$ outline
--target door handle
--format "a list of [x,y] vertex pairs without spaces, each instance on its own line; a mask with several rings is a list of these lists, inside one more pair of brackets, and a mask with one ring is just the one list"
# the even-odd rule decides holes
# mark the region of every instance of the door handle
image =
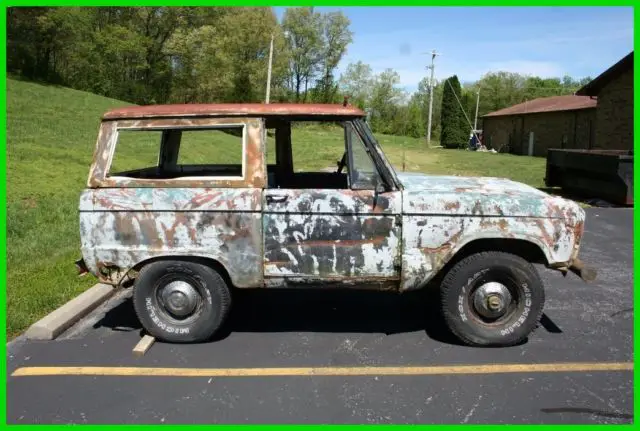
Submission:
[[266,202],[269,203],[282,203],[288,200],[288,196],[284,195],[286,196],[274,195],[276,196],[270,195],[266,195]]

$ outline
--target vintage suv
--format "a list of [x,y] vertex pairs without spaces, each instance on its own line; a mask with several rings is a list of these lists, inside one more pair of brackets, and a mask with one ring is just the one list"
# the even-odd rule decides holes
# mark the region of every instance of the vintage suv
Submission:
[[[86,189],[81,194],[79,207],[82,258],[76,262],[80,273],[90,272],[102,282],[118,286],[133,283],[133,304],[144,329],[153,336],[169,342],[195,342],[209,339],[226,320],[235,289],[285,287],[354,287],[408,291],[431,285],[439,290],[443,317],[452,333],[469,345],[511,345],[523,341],[537,325],[543,311],[544,285],[533,263],[576,274],[588,282],[597,274],[578,259],[586,214],[576,203],[549,195],[526,185],[504,179],[396,173],[375,139],[361,110],[345,105],[279,104],[195,104],[123,107],[106,113],[102,119]],[[343,148],[336,152],[337,168],[305,172],[296,168],[295,158],[313,159],[313,154],[298,152],[292,138],[292,123],[332,123]],[[321,139],[311,148],[327,153]],[[137,166],[126,161],[134,155]]]

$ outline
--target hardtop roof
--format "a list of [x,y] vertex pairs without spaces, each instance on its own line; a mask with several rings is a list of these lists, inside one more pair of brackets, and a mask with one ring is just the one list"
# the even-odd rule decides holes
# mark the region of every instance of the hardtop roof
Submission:
[[265,116],[272,117],[276,116],[285,117],[289,116],[294,117],[363,117],[367,114],[355,107],[335,104],[305,104],[283,103],[266,104],[258,103],[228,103],[226,104],[177,104],[129,106],[113,109],[103,115],[104,120],[153,118],[166,117],[195,117],[218,116],[256,116],[261,117]]

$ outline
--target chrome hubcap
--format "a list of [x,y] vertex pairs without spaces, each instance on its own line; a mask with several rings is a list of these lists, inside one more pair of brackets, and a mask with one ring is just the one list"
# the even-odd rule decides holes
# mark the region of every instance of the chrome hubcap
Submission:
[[196,289],[190,284],[184,281],[173,281],[165,286],[162,290],[161,297],[165,308],[174,315],[180,317],[184,317],[189,315],[194,312],[199,300],[199,295]]
[[488,318],[498,318],[505,314],[509,305],[512,301],[512,297],[507,287],[501,283],[495,282],[489,282],[480,286],[473,294],[473,302],[475,310],[482,316]]

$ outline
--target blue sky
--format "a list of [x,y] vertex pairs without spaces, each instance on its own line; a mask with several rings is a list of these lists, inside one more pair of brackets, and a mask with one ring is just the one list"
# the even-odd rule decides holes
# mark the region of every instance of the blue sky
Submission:
[[[548,77],[569,75],[575,78],[595,77],[633,49],[633,9],[629,7],[349,7],[341,8],[317,7],[317,11],[341,10],[350,18],[354,39],[339,67],[339,73],[351,62],[363,61],[371,66],[376,73],[391,67],[400,74],[402,85],[410,92],[415,91],[418,83],[428,72],[424,67],[430,63],[430,55],[425,53],[435,49],[443,54],[436,58],[435,77],[440,80],[456,73],[462,82],[478,80],[485,72],[501,70]],[[286,8],[278,7],[275,11],[280,19]]]

